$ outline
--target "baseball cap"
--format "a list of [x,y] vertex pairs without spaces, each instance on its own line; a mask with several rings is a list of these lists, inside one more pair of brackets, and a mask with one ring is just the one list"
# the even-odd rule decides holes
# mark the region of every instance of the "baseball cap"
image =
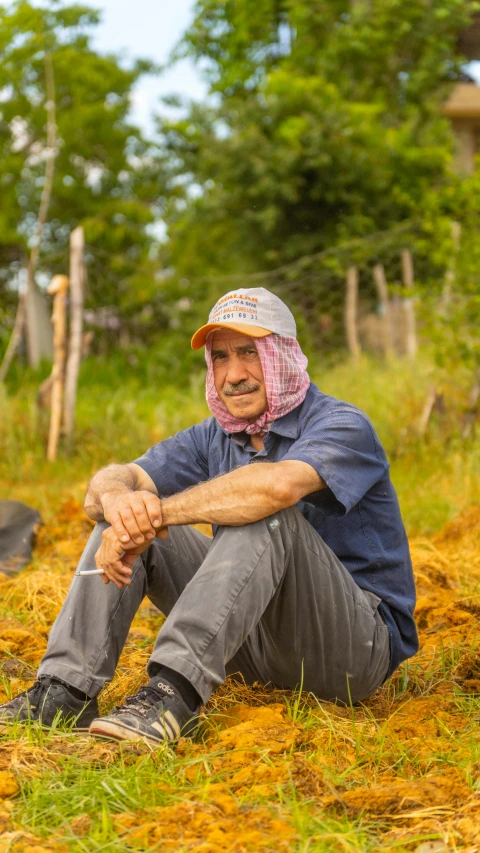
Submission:
[[199,328],[192,338],[191,345],[193,349],[200,349],[205,343],[209,333],[219,327],[232,329],[255,338],[264,337],[272,333],[285,337],[291,337],[296,338],[296,324],[293,315],[283,301],[264,287],[256,288],[240,288],[234,291],[230,291],[219,299],[209,314],[208,323]]

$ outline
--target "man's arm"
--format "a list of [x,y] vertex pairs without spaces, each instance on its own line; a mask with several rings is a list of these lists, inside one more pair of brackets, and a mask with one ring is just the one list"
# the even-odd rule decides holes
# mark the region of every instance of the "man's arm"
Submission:
[[239,526],[253,522],[293,505],[306,495],[324,488],[326,485],[312,466],[304,462],[296,461],[283,461],[275,463],[257,463],[244,466],[161,501],[163,521],[164,526],[198,523],[208,523],[231,526]]
[[111,465],[99,471],[91,480],[88,488],[84,506],[87,514],[92,520],[99,521],[106,520],[113,525],[121,542],[128,547],[143,543],[146,539],[153,539],[157,529],[163,526],[160,502],[156,488],[151,478],[140,466],[134,463],[126,465]]
[[[166,537],[169,525],[193,524],[202,522],[230,526],[238,526],[256,521],[292,505],[306,495],[326,487],[324,482],[311,465],[301,461],[286,461],[284,462],[247,465],[161,501],[162,529],[157,531],[157,535]],[[144,538],[143,544],[125,544],[121,541],[123,530],[122,521],[112,517],[112,526],[103,532],[102,545],[96,555],[96,565],[105,570],[104,582],[111,580],[120,588],[131,582],[132,567],[137,555],[148,547],[151,536],[150,531]]]

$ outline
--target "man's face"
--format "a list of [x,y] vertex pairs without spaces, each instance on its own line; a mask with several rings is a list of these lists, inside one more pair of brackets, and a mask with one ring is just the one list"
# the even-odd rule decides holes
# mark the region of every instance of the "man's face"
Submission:
[[215,387],[219,397],[233,416],[253,422],[268,409],[268,404],[262,366],[254,341],[251,337],[229,329],[220,329],[213,333],[211,354],[214,374]]

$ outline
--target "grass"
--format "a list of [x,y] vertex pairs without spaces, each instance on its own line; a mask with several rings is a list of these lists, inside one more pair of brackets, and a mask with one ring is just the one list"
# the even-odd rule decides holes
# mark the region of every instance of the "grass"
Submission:
[[[311,371],[322,389],[363,407],[371,416],[392,460],[392,473],[410,536],[419,594],[418,613],[422,651],[363,706],[341,709],[306,694],[278,691],[227,682],[212,698],[198,741],[146,752],[141,747],[97,742],[59,727],[47,733],[35,727],[14,727],[0,738],[0,853],[43,853],[153,850],[200,853],[292,850],[296,853],[410,851],[431,840],[452,850],[480,851],[480,668],[478,655],[480,575],[479,442],[459,439],[462,411],[468,392],[468,377],[460,371],[447,378],[438,376],[427,357],[414,366],[362,362],[355,371],[348,364]],[[46,523],[39,533],[33,562],[19,577],[0,580],[0,702],[29,685],[90,528],[80,505],[90,474],[104,463],[134,459],[149,444],[207,415],[201,378],[195,377],[184,387],[152,388],[141,383],[131,372],[113,375],[86,363],[80,390],[76,450],[48,466],[44,459],[46,416],[35,408],[33,378],[27,376],[0,401],[0,485],[2,496],[23,500],[40,509]],[[102,694],[103,712],[144,682],[144,665],[162,618],[142,605],[134,623],[114,681]],[[426,437],[419,439],[416,427],[430,383],[438,383],[447,401],[447,414],[433,413]]]

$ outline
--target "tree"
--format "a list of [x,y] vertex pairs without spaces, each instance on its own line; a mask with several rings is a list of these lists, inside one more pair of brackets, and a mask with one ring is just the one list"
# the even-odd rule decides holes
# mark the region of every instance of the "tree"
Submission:
[[39,269],[49,275],[66,271],[69,234],[79,223],[84,225],[88,246],[89,301],[94,307],[114,305],[120,316],[132,323],[132,314],[158,289],[151,252],[155,242],[149,230],[162,203],[161,164],[156,149],[129,120],[131,90],[140,75],[157,70],[148,62],[139,60],[126,69],[115,55],[101,56],[92,47],[91,34],[99,19],[99,12],[78,4],[64,5],[56,0],[46,0],[41,7],[24,0],[17,0],[12,4],[0,6],[0,182],[2,202],[0,209],[0,296],[11,308],[16,294],[10,286],[16,270],[24,266],[38,211],[45,176],[47,95],[44,57],[50,57],[56,88],[56,161],[48,217],[40,254]]
[[237,272],[271,268],[353,237],[388,228],[413,216],[421,216],[423,200],[430,187],[448,184],[452,140],[447,122],[440,117],[439,107],[449,87],[461,74],[462,58],[455,52],[458,35],[478,6],[467,0],[374,0],[351,4],[345,0],[197,0],[195,19],[178,50],[202,63],[211,86],[209,105],[191,105],[183,119],[159,125],[170,155],[171,186],[181,181],[185,192],[180,205],[175,198],[168,209],[170,262],[181,274],[192,275],[199,267],[209,272]]

